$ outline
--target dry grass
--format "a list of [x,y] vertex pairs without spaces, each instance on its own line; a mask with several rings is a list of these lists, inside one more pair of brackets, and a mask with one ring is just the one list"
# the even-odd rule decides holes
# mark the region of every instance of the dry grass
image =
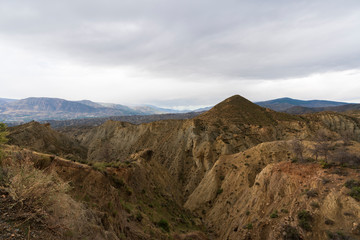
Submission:
[[24,222],[35,222],[39,223],[47,229],[60,237],[62,236],[70,239],[75,238],[88,230],[88,220],[86,216],[86,210],[82,204],[72,199],[67,193],[70,188],[69,184],[61,180],[53,170],[47,168],[45,172],[36,168],[35,169],[33,161],[35,157],[31,152],[25,151],[18,151],[3,159],[1,168],[4,176],[5,185],[9,194],[16,202],[12,209],[18,211],[19,218],[25,219]]
[[53,173],[48,174],[44,174],[44,172],[35,168],[29,154],[16,156],[16,160],[11,162],[11,165],[8,165],[9,191],[10,195],[21,205],[30,205],[37,209],[46,208],[54,204],[58,195],[66,194],[66,193],[69,188],[68,184],[62,181]]

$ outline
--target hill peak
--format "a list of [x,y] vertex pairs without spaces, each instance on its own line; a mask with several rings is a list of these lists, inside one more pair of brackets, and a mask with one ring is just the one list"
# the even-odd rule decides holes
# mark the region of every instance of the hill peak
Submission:
[[253,103],[247,99],[239,95],[235,95],[226,99],[213,107],[213,108],[196,118],[208,121],[216,121],[220,120],[240,124],[268,125],[276,124],[277,120],[287,120],[294,119],[294,117],[288,114],[278,113],[271,110],[259,106]]

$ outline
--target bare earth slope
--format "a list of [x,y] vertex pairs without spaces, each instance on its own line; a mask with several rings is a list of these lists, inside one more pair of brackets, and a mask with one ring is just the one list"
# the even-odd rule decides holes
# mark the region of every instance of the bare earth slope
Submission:
[[[67,181],[73,181],[76,185],[74,195],[85,201],[89,201],[104,210],[109,199],[102,195],[107,194],[98,188],[97,184],[109,184],[120,192],[120,198],[111,198],[117,209],[129,209],[131,213],[124,219],[124,212],[120,210],[122,218],[116,214],[112,217],[111,206],[107,209],[110,221],[120,228],[115,231],[117,235],[126,234],[127,239],[166,239],[172,237],[176,239],[185,239],[186,233],[193,229],[201,230],[204,224],[210,239],[325,239],[340,231],[350,237],[355,238],[359,219],[359,202],[348,196],[349,189],[343,187],[345,182],[351,179],[360,180],[357,170],[346,168],[347,176],[341,176],[335,172],[336,168],[326,169],[321,168],[320,162],[300,163],[290,163],[295,157],[291,149],[291,139],[300,139],[306,145],[305,158],[312,157],[311,150],[315,144],[312,140],[317,138],[319,130],[328,132],[330,139],[339,139],[345,135],[351,140],[359,140],[360,124],[357,118],[330,112],[296,116],[276,112],[256,105],[237,95],[225,100],[206,112],[192,119],[184,120],[166,120],[137,125],[125,122],[109,121],[100,126],[66,133],[71,142],[80,143],[80,147],[86,149],[86,163],[101,173],[106,180],[97,181],[101,175],[89,175],[81,168],[74,171],[67,167],[63,169],[59,168],[59,174]],[[58,142],[58,134],[46,126],[33,124],[19,129],[19,135],[13,135],[14,140],[21,139],[18,144],[49,152],[41,139]],[[166,218],[170,225],[170,234],[159,231],[158,221],[162,218]],[[52,144],[58,153],[63,155],[65,144]],[[351,142],[355,154],[360,148],[357,142]],[[144,222],[135,220],[138,212],[142,214]],[[337,143],[333,143],[330,153],[337,148]],[[197,232],[195,240],[205,237]],[[35,136],[36,141],[27,141],[31,136]],[[83,181],[89,184],[81,187]],[[119,222],[125,220],[130,224]],[[311,231],[305,225],[311,226]]]

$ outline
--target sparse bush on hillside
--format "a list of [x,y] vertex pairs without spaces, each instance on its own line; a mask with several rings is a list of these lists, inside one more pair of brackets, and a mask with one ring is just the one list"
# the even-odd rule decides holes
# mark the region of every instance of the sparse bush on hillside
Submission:
[[170,232],[170,228],[168,222],[166,220],[162,219],[156,224],[165,231],[168,232]]
[[223,191],[223,189],[221,188],[219,188],[216,193],[217,196],[221,194]]
[[316,142],[313,149],[311,149],[312,152],[315,157],[316,161],[317,160],[319,156],[323,156],[326,162],[328,159],[328,155],[331,148],[331,145],[329,141],[331,140],[330,133],[327,131],[323,129],[324,130],[319,130],[316,134],[314,141]]
[[[0,122],[0,144],[3,144],[7,142],[8,141],[7,137],[8,133],[6,129],[6,125],[5,124]],[[0,147],[0,163],[1,165],[2,159],[3,159],[5,155],[1,148],[1,145]],[[1,182],[2,174],[2,169],[0,169],[0,180]]]
[[348,236],[347,236],[340,232],[333,233],[331,232],[327,232],[327,233],[329,240],[352,240],[352,238],[351,238]]
[[288,225],[285,225],[283,228],[283,239],[286,240],[301,240],[303,239],[296,228],[292,226]]
[[320,208],[320,207],[319,203],[315,202],[311,202],[310,205],[311,207],[316,208]]
[[24,159],[24,162],[18,163],[14,166],[9,168],[9,180],[10,184],[9,188],[9,192],[12,197],[22,205],[24,204],[32,206],[36,208],[39,207],[39,210],[52,204],[53,204],[52,196],[61,193],[65,193],[68,188],[68,184],[64,183],[51,174],[47,175],[43,174],[40,170],[35,169],[29,159]]
[[350,189],[354,187],[358,187],[360,186],[360,182],[353,179],[346,181],[344,185],[346,185],[344,186]]
[[357,155],[348,151],[345,147],[341,147],[337,149],[336,150],[333,154],[330,155],[330,159],[335,162],[342,165],[347,166],[359,166],[360,164],[360,157]]
[[311,223],[313,219],[310,213],[311,212],[305,211],[307,210],[303,210],[298,213],[299,226],[305,230],[307,231],[311,231],[312,229]]
[[275,210],[270,214],[270,218],[278,218],[278,212],[279,211]]
[[342,132],[341,135],[341,140],[342,140],[344,145],[346,146],[350,146],[351,145],[351,141],[355,138],[355,134],[349,130],[348,131]]
[[101,172],[104,173],[106,172],[106,168],[110,167],[113,168],[117,168],[122,164],[119,162],[92,162],[88,164],[93,168],[93,169]]
[[[42,170],[36,169],[32,160],[33,157],[30,152],[18,152],[11,157],[7,157],[0,167],[4,170],[4,176],[9,194],[17,203],[13,206],[14,211],[18,211],[18,216],[26,221],[34,221],[42,225],[46,228],[49,228],[57,234],[63,235],[67,232],[81,233],[82,229],[87,223],[83,206],[75,201],[66,193],[69,189],[69,185],[61,180],[56,174],[50,171],[45,174]],[[51,227],[58,226],[55,230]]]
[[246,225],[245,224],[244,229],[248,229],[249,230],[253,229],[253,227],[252,223],[250,223]]
[[299,162],[304,162],[304,158],[303,155],[305,148],[304,144],[299,140],[297,139],[293,139],[295,140],[292,140],[290,145],[291,149],[294,154],[296,158],[296,160],[301,161]]
[[0,144],[3,144],[7,142],[8,141],[7,136],[8,134],[6,124],[0,122]]
[[306,193],[306,194],[308,198],[317,197],[318,195],[318,191],[315,189],[311,189],[313,190],[308,190]]
[[141,222],[143,218],[142,214],[139,212],[135,215],[137,216],[135,217],[138,222]]
[[290,212],[286,209],[281,209],[280,211],[283,213],[288,213]]
[[349,195],[355,199],[355,200],[360,201],[360,187],[352,187],[350,192]]
[[322,160],[321,159],[320,164],[323,169],[327,169],[331,167],[333,165],[324,160]]

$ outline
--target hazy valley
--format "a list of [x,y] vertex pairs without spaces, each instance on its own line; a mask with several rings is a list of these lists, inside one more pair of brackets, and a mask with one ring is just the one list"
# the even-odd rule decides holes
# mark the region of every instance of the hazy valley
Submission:
[[[69,101],[64,99],[54,98],[38,98],[33,97],[19,100],[12,99],[0,98],[0,120],[12,125],[16,125],[34,120],[38,121],[51,120],[87,119],[106,117],[147,115],[162,114],[169,114],[190,112],[190,110],[186,110],[182,111],[147,105],[131,107],[119,104],[105,103],[97,103],[89,100],[75,101]],[[194,110],[194,112],[203,111],[202,108],[198,110]]]

